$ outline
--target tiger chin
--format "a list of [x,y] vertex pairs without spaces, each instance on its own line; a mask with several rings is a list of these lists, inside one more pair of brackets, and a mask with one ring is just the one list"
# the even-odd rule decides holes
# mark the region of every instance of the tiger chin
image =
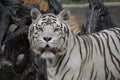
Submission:
[[31,11],[32,21],[33,21],[29,28],[28,37],[31,48],[35,53],[40,55],[42,59],[43,58],[46,59],[47,67],[47,72],[48,80],[120,80],[120,28],[115,27],[109,29],[103,30],[97,33],[93,33],[84,35],[76,35],[71,31],[67,22],[66,21],[69,17],[70,13],[66,10],[61,11],[58,15],[55,15],[51,13],[42,14],[36,9],[32,9]]

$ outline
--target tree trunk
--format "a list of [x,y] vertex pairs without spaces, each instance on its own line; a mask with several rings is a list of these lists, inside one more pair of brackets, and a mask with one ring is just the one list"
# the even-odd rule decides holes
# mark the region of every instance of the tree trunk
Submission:
[[86,30],[86,33],[89,33],[101,31],[101,30],[106,29],[117,26],[113,23],[113,22],[111,18],[111,16],[109,12],[107,7],[103,4],[101,0],[89,0],[89,9],[88,14],[86,28],[85,26]]

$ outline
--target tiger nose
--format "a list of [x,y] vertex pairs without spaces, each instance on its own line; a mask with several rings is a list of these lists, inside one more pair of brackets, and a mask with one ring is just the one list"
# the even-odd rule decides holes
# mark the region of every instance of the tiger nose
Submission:
[[49,37],[43,37],[44,40],[48,42],[49,41],[53,38]]

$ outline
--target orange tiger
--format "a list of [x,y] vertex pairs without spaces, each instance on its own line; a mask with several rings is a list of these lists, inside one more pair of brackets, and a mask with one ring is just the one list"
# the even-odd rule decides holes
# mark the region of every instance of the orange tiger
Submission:
[[24,4],[33,3],[38,3],[40,7],[40,9],[46,11],[48,8],[48,3],[44,0],[23,0],[24,2]]

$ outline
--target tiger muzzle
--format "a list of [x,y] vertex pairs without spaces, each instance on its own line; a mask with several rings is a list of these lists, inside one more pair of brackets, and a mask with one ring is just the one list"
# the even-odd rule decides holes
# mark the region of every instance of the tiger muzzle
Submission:
[[41,49],[41,53],[47,52],[51,52],[55,54],[56,54],[56,48],[53,48],[48,45],[46,45],[46,47]]

